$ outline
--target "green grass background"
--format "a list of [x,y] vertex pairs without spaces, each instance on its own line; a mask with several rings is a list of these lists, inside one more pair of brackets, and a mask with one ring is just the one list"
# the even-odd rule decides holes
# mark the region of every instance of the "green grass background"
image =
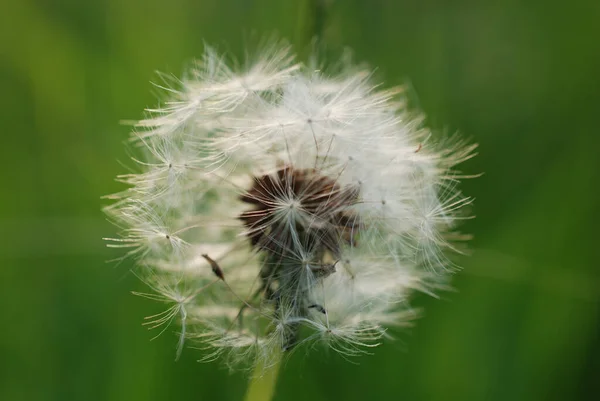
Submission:
[[[600,344],[599,203],[600,1],[337,0],[328,8],[321,35],[330,49],[353,48],[357,60],[369,62],[388,86],[410,82],[417,105],[427,113],[429,124],[444,132],[458,131],[480,143],[480,155],[464,167],[471,172],[486,172],[481,178],[464,183],[465,192],[476,197],[476,218],[464,227],[475,235],[473,256],[460,260],[465,269],[454,280],[456,292],[445,293],[440,301],[423,297],[415,301],[427,311],[416,327],[351,364],[332,354],[298,352],[282,371],[275,400],[528,400],[589,400],[600,394]],[[176,337],[168,333],[151,343],[152,334],[141,326],[142,317],[157,311],[158,306],[129,294],[141,286],[129,272],[129,262],[113,267],[101,238],[115,233],[100,212],[100,196],[120,189],[113,176],[125,170],[117,161],[128,161],[123,143],[128,131],[119,120],[140,118],[142,108],[157,104],[150,83],[156,70],[180,74],[192,59],[202,54],[203,40],[242,57],[246,36],[275,32],[297,44],[306,44],[309,30],[322,29],[304,11],[310,2],[295,0],[7,0],[0,11],[0,188],[0,400],[94,401],[99,400],[241,400],[247,377],[224,370],[219,364],[198,364],[199,352],[188,348],[179,362],[173,362]]]

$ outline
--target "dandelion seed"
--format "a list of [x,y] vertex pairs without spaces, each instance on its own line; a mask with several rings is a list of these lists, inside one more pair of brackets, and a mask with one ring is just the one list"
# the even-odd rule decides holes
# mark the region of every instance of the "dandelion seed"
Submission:
[[231,364],[259,361],[268,367],[273,355],[305,345],[324,344],[348,357],[369,351],[386,337],[388,327],[410,325],[417,314],[409,305],[411,293],[418,291],[434,294],[453,267],[445,252],[454,250],[455,228],[471,199],[463,196],[458,189],[459,178],[467,177],[454,168],[472,156],[475,147],[455,138],[436,140],[420,119],[407,110],[400,89],[381,90],[371,82],[371,73],[349,66],[338,77],[298,64],[286,46],[270,46],[253,61],[236,71],[228,66],[225,58],[209,47],[190,75],[166,90],[172,98],[159,108],[148,110],[148,117],[137,124],[131,140],[142,155],[133,159],[139,171],[117,177],[131,187],[110,197],[114,202],[105,211],[121,230],[121,236],[110,240],[110,246],[124,248],[127,256],[137,259],[140,274],[153,290],[153,294],[138,294],[170,305],[165,311],[147,319],[148,326],[164,328],[176,321],[181,327],[176,355],[180,354],[187,338],[207,350],[202,359],[209,360],[222,356]]

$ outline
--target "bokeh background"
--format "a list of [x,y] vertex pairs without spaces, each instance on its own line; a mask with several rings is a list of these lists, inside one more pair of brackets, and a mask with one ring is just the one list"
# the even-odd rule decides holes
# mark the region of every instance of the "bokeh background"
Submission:
[[463,185],[466,193],[475,197],[477,219],[466,223],[465,230],[474,234],[473,255],[460,261],[465,268],[454,280],[456,291],[443,294],[441,301],[420,296],[415,302],[427,311],[416,327],[351,364],[334,355],[297,352],[281,375],[275,400],[589,400],[600,394],[600,242],[599,156],[600,64],[600,1],[352,0],[323,2],[312,0],[7,0],[0,11],[0,183],[0,401],[241,400],[248,379],[240,373],[232,374],[218,364],[199,364],[199,351],[187,348],[181,360],[174,363],[175,335],[166,333],[155,341],[140,322],[160,306],[129,294],[142,286],[129,272],[130,261],[117,266],[104,262],[112,257],[100,238],[115,233],[100,211],[101,196],[121,189],[114,179],[128,159],[124,144],[129,129],[120,120],[141,118],[143,108],[157,104],[151,84],[157,70],[180,74],[193,58],[202,54],[203,40],[242,58],[248,36],[277,33],[304,49],[315,32],[330,49],[353,48],[357,60],[370,63],[387,85],[410,84],[414,104],[428,114],[428,123],[441,132],[460,132],[480,144],[480,155],[465,165],[466,171],[486,174]]

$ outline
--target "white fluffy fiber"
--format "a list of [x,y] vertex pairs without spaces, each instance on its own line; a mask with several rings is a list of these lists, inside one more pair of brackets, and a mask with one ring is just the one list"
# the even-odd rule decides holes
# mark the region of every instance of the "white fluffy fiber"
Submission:
[[[452,233],[463,206],[471,202],[457,191],[459,175],[452,167],[470,157],[474,148],[456,140],[438,140],[422,124],[422,119],[405,110],[401,89],[381,90],[371,82],[371,73],[348,65],[336,75],[298,64],[287,46],[273,45],[262,51],[251,63],[236,71],[227,66],[226,60],[210,47],[185,80],[170,83],[167,102],[147,112],[149,117],[139,122],[131,140],[139,150],[136,172],[118,177],[130,187],[110,197],[115,200],[105,211],[121,230],[119,238],[109,239],[111,247],[121,247],[138,262],[138,274],[152,289],[145,296],[167,303],[165,313],[147,319],[151,328],[177,322],[181,325],[178,356],[186,339],[199,341],[208,351],[205,360],[224,354],[230,362],[268,360],[295,330],[299,334],[297,344],[322,342],[345,354],[354,355],[378,343],[387,327],[405,325],[415,317],[407,301],[414,290],[432,292],[453,267],[443,253],[459,237]],[[246,235],[247,231],[238,216],[250,207],[239,198],[250,189],[252,178],[275,172],[284,166],[313,171],[334,180],[342,188],[359,188],[359,201],[343,207],[357,218],[358,242],[354,245],[340,242],[340,254],[328,263],[335,264],[335,272],[321,279],[314,274],[316,251],[297,243],[293,250],[298,260],[297,295],[289,294],[275,312],[272,302],[254,296],[259,286],[259,273],[265,261],[264,252],[251,247]],[[289,235],[293,237],[296,223],[307,224],[313,217],[293,201],[282,192],[279,219],[289,222]],[[294,296],[306,298],[321,308],[311,308],[309,313],[298,314]],[[209,255],[222,269],[224,281],[215,275],[203,254]]]

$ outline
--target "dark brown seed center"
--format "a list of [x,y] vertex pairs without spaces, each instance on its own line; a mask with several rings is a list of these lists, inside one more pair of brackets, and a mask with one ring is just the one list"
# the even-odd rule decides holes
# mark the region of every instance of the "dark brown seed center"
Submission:
[[247,230],[246,234],[252,245],[258,249],[283,255],[298,249],[298,240],[305,251],[321,253],[328,251],[335,257],[339,255],[341,245],[346,244],[354,245],[359,227],[358,217],[350,208],[358,201],[359,193],[358,188],[349,186],[342,187],[332,178],[322,175],[314,169],[296,169],[289,166],[280,169],[275,173],[253,178],[253,185],[240,199],[254,207],[239,216]]

